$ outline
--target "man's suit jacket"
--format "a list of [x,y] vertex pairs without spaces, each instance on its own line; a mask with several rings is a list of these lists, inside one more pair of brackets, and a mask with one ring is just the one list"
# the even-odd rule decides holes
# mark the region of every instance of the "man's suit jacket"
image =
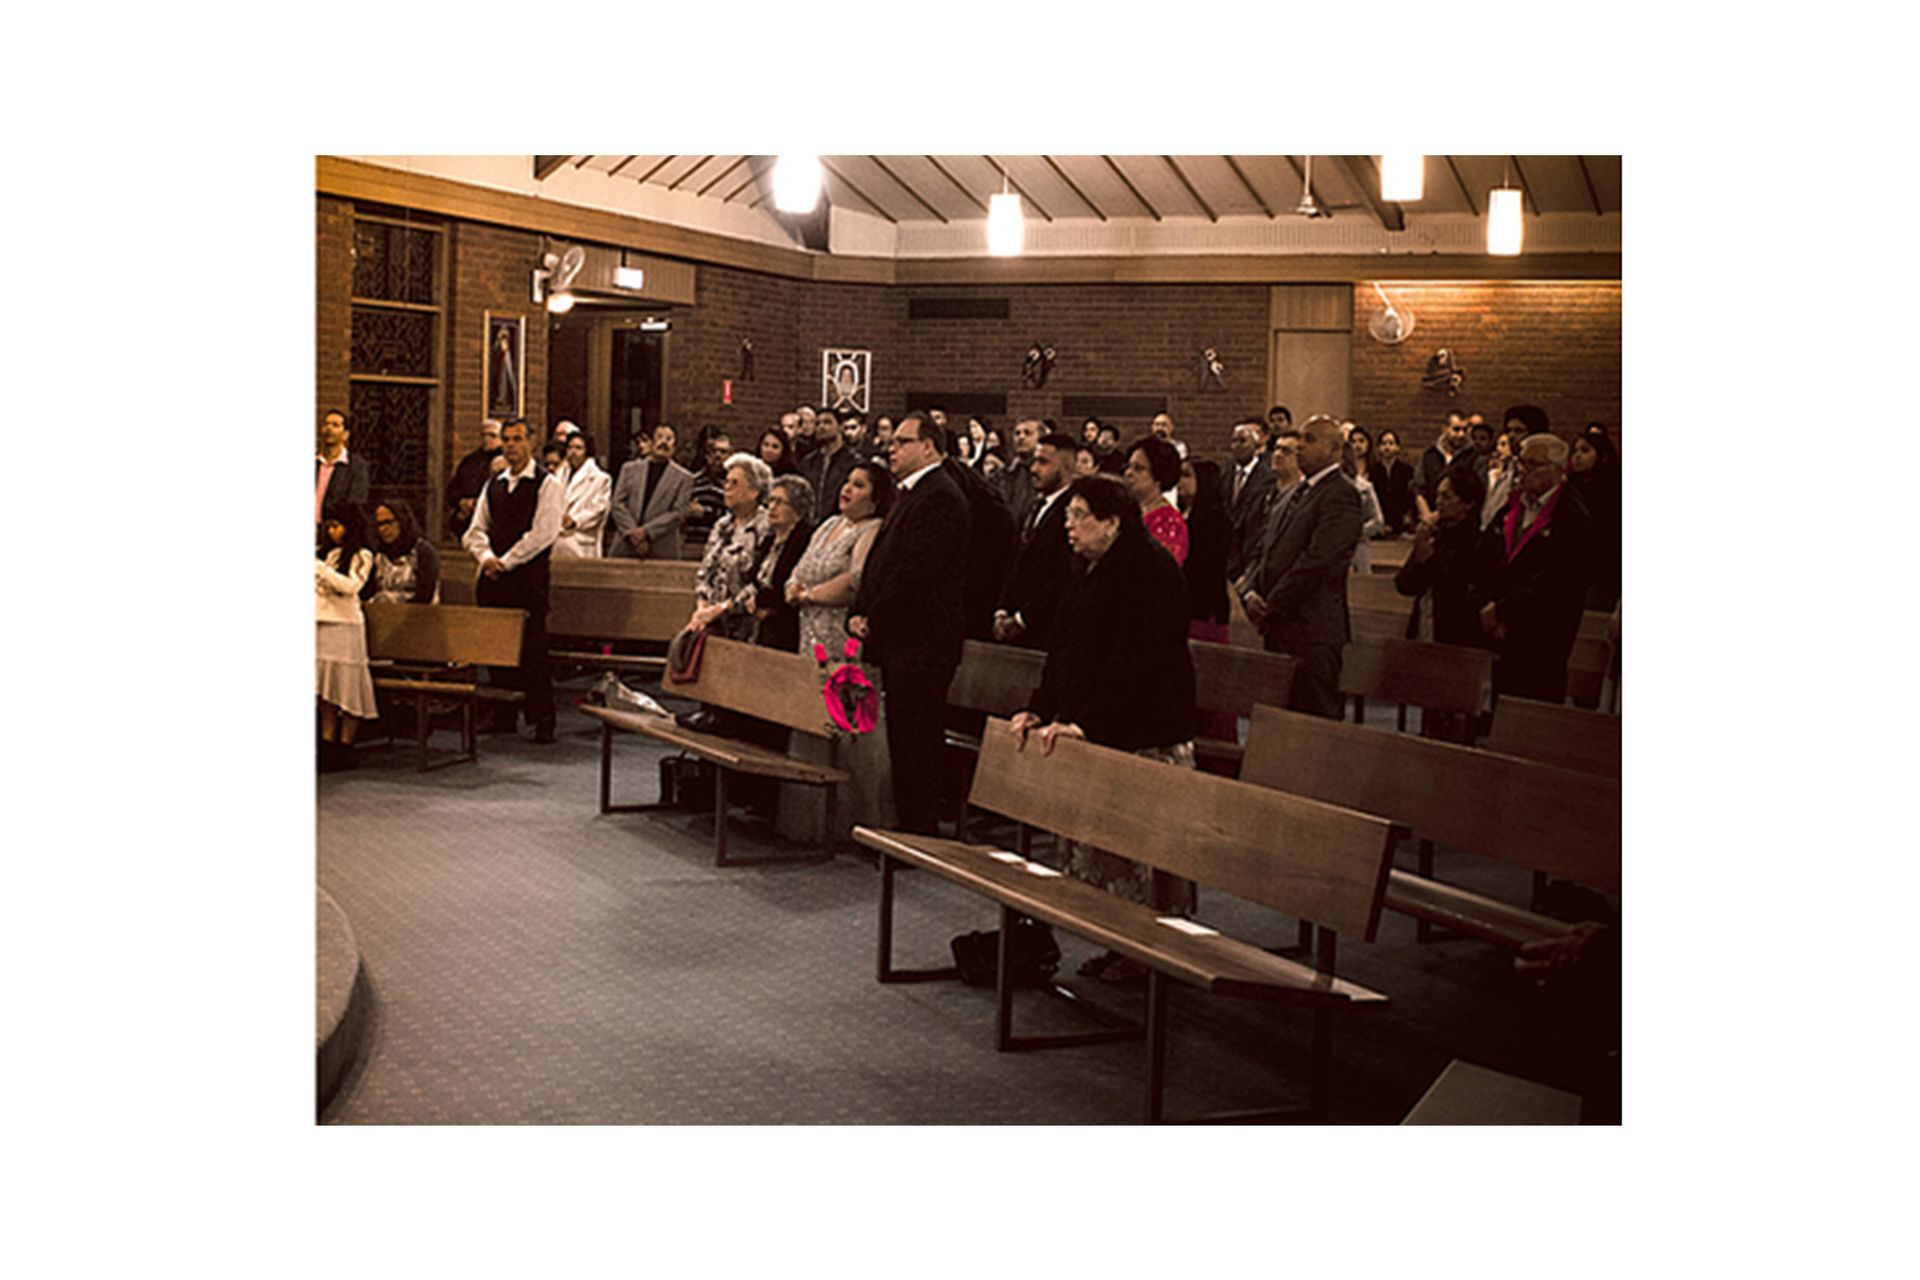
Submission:
[[[334,467],[321,503],[323,521],[349,506],[358,506],[364,513],[369,503],[370,481],[367,463],[355,459],[349,451]],[[316,457],[316,484],[321,464]]]
[[1016,530],[1023,526],[1031,504],[1040,499],[1035,491],[1031,469],[1031,457],[1021,458],[1016,454],[1009,464],[989,479],[1012,515]]
[[1253,469],[1237,497],[1232,493],[1236,468],[1230,467],[1222,477],[1222,495],[1228,507],[1231,529],[1226,569],[1228,582],[1235,581],[1258,560],[1265,529],[1268,502],[1278,485],[1270,463],[1264,457],[1257,457]]
[[1350,637],[1346,590],[1352,555],[1362,531],[1361,499],[1356,489],[1337,468],[1300,492],[1280,499],[1271,517],[1261,559],[1251,586],[1268,604],[1268,614],[1260,627],[1264,635],[1280,644],[1299,643],[1344,644]]
[[815,512],[830,514],[838,511],[840,492],[851,470],[861,460],[855,449],[844,443],[829,458],[822,449],[817,449],[797,465],[798,474],[807,481],[813,492],[813,504]]
[[941,466],[960,489],[968,510],[966,570],[963,611],[964,634],[972,638],[991,639],[993,610],[1009,574],[1017,548],[1017,527],[1002,498],[991,482],[974,470],[949,457]]
[[688,470],[669,460],[651,498],[642,511],[642,499],[646,492],[647,468],[664,465],[652,458],[624,463],[616,483],[608,522],[612,532],[607,553],[609,557],[640,558],[625,536],[634,528],[644,528],[651,540],[647,558],[676,559],[681,555],[680,527],[691,499],[694,477]]
[[[1062,492],[1019,548],[998,606],[1010,614],[1019,614],[1026,628],[1012,643],[1035,648],[1048,648],[1060,601],[1076,571],[1078,558],[1067,541],[1065,531],[1066,496]],[[1045,500],[1036,494],[1035,503]]]
[[968,504],[957,482],[938,466],[920,478],[913,488],[899,495],[876,536],[851,613],[867,617],[870,633],[862,655],[875,663],[919,662],[931,665],[958,665],[964,633],[964,600],[967,577]]
[[[1500,691],[1557,702],[1564,698],[1567,662],[1579,629],[1593,563],[1594,537],[1590,513],[1570,485],[1563,488],[1548,523],[1525,542],[1510,561],[1506,555],[1505,514],[1498,516],[1482,536],[1479,598],[1494,602],[1499,620],[1508,626],[1495,675]],[[1517,493],[1509,504],[1521,501]]]

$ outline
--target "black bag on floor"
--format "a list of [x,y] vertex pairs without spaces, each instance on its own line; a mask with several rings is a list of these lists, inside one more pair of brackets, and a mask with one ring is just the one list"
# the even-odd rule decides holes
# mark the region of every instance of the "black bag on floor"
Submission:
[[[1016,919],[1009,941],[1010,981],[1014,987],[1043,987],[1050,984],[1061,960],[1061,953],[1049,926],[1023,917]],[[979,987],[996,987],[999,931],[973,931],[953,938],[950,947],[964,984]]]
[[660,802],[663,807],[708,812],[713,808],[715,797],[715,781],[712,764],[693,756],[680,755],[660,759]]

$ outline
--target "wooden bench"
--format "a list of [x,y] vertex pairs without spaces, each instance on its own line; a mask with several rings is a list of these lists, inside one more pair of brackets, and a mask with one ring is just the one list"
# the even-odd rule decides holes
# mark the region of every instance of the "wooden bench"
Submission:
[[506,690],[482,689],[477,680],[478,666],[517,667],[526,615],[523,610],[442,604],[430,605],[369,601],[363,606],[367,646],[376,689],[413,695],[421,771],[431,768],[428,745],[433,704],[456,703],[462,717],[462,751],[442,765],[477,759],[477,705],[482,695],[517,699],[518,695]]
[[1619,716],[1521,698],[1502,697],[1495,708],[1491,730],[1481,745],[1489,751],[1590,772],[1618,780],[1621,776],[1622,720]]
[[[660,808],[660,804],[614,805],[611,801],[612,742],[615,729],[647,736],[712,763],[715,768],[715,866],[724,866],[830,858],[830,850],[805,855],[730,859],[727,852],[726,778],[732,772],[827,788],[828,832],[833,830],[834,787],[850,779],[842,768],[797,760],[767,747],[723,735],[683,728],[671,717],[586,705],[580,709],[601,721],[600,813],[635,812]],[[824,677],[813,659],[711,636],[705,642],[696,681],[666,685],[668,692],[831,741],[834,733],[822,696]]]
[[1385,905],[1415,918],[1514,948],[1570,932],[1572,925],[1432,879],[1431,848],[1435,842],[1612,893],[1620,888],[1621,815],[1619,782],[1596,775],[1411,735],[1385,732],[1262,706],[1254,714],[1242,776],[1246,782],[1376,815],[1408,829],[1422,840],[1420,874],[1393,870]]
[[[1354,722],[1364,724],[1365,700],[1375,699],[1399,704],[1399,727],[1405,728],[1405,708],[1410,705],[1467,723],[1485,711],[1491,702],[1494,656],[1490,651],[1462,646],[1384,637],[1351,641],[1344,649],[1339,684],[1341,694],[1355,698]],[[1431,735],[1436,729],[1423,721],[1423,732]]]
[[[1324,1120],[1331,1064],[1331,1018],[1340,1007],[1382,1003],[1385,997],[1335,976],[1335,934],[1371,940],[1376,933],[1395,830],[1382,820],[1203,773],[1179,771],[1128,753],[1065,738],[1047,756],[1035,745],[1020,753],[1003,718],[988,723],[968,801],[1004,817],[1145,863],[1158,873],[1186,879],[1320,924],[1321,941],[1313,966],[1285,959],[1191,921],[1181,921],[992,846],[858,826],[854,838],[879,853],[881,871],[877,976],[882,984],[953,977],[954,969],[900,970],[891,963],[896,864],[924,869],[998,902],[1001,918],[995,1033],[1001,1051],[1094,1043],[1144,1037],[1147,1046],[1145,1120],[1162,1121],[1168,979],[1216,994],[1251,998],[1307,1008],[1314,1016],[1307,1118]],[[1020,916],[1030,917],[1121,953],[1148,968],[1145,1026],[1053,1036],[1015,1036],[1006,939]],[[1246,1113],[1221,1119],[1273,1118],[1275,1113]]]
[[[561,638],[665,645],[685,624],[694,608],[695,561],[610,559],[561,559],[552,561],[548,616],[549,656],[555,660],[609,670],[634,668],[657,672],[665,666],[662,654],[609,654],[563,642]],[[441,599],[447,603],[470,604],[474,600],[475,576],[471,555],[462,548],[453,552],[452,572],[443,572]]]
[[1373,539],[1369,542],[1371,576],[1380,575],[1390,578],[1408,560],[1412,547],[1412,540],[1403,538]]
[[[1196,711],[1246,717],[1256,705],[1287,702],[1296,665],[1289,656],[1227,644],[1190,639],[1189,646],[1194,668]],[[968,639],[946,698],[950,706],[1006,718],[1029,705],[1043,674],[1046,655],[1040,650]],[[1236,769],[1243,747],[1236,741],[1195,737],[1196,758],[1222,761]],[[969,752],[978,751],[978,738],[949,730],[947,745]]]

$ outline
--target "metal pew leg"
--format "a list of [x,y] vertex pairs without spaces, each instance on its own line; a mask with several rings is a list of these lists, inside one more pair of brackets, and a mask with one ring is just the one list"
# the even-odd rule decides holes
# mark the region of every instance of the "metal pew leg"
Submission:
[[878,851],[880,866],[880,902],[876,980],[881,983],[917,982],[953,979],[960,975],[957,967],[914,970],[895,969],[891,962],[893,923],[895,860],[884,851]]

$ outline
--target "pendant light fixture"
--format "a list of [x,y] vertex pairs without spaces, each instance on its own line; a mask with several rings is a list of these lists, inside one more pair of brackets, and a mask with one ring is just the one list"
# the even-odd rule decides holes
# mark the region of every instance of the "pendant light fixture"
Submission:
[[773,173],[774,201],[776,209],[786,213],[803,214],[812,212],[819,200],[822,181],[822,169],[818,155],[779,155]]
[[1424,178],[1424,154],[1389,153],[1381,155],[1381,198],[1385,201],[1400,203],[1417,202],[1423,198]]
[[1507,184],[1508,174],[1503,171],[1503,185],[1489,192],[1487,243],[1487,253],[1496,256],[1519,256],[1523,247],[1522,191]]
[[990,197],[987,225],[988,237],[988,251],[991,256],[1019,256],[1024,250],[1024,221],[1020,197],[1007,190],[1008,181],[1003,173],[1003,192]]

